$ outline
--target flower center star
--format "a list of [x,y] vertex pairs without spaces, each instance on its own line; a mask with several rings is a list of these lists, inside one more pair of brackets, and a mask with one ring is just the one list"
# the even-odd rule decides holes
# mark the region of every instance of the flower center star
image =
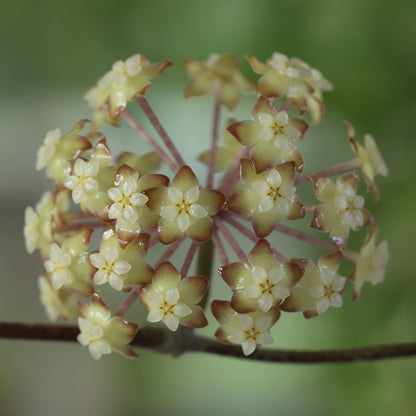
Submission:
[[175,220],[181,232],[186,231],[191,224],[192,219],[198,219],[206,217],[208,215],[208,211],[202,206],[196,203],[199,198],[199,187],[196,186],[189,189],[184,193],[183,193],[178,189],[174,187],[168,187],[168,198],[171,204],[166,206],[162,207],[160,215],[164,218],[168,219]]

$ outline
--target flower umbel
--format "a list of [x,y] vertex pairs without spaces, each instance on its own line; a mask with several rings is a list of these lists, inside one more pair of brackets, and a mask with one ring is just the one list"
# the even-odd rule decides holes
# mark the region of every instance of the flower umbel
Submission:
[[[234,55],[211,55],[205,63],[187,59],[184,67],[192,80],[185,91],[185,97],[201,96],[213,91],[213,112],[210,144],[200,157],[207,168],[206,181],[200,171],[184,158],[145,96],[147,90],[171,63],[167,61],[151,64],[141,53],[117,62],[85,96],[94,110],[92,124],[82,119],[67,133],[57,129],[48,132],[38,153],[36,169],[45,169],[54,189],[44,194],[35,208],[26,208],[24,233],[27,252],[39,251],[46,272],[38,279],[41,301],[50,320],[78,319],[80,343],[88,348],[94,360],[114,350],[127,357],[136,356],[130,344],[140,325],[121,318],[131,308],[132,319],[136,319],[140,308],[146,308],[149,333],[157,324],[166,349],[175,348],[175,355],[184,352],[193,330],[207,326],[206,308],[209,304],[219,326],[214,335],[223,343],[240,345],[245,356],[253,354],[256,348],[273,343],[271,331],[283,311],[298,312],[309,318],[342,306],[344,286],[351,281],[354,287],[354,299],[358,299],[365,280],[375,284],[383,281],[389,254],[386,240],[376,245],[378,228],[373,217],[365,207],[365,198],[357,193],[361,171],[369,191],[380,194],[374,182],[376,175],[387,175],[387,167],[371,135],[364,135],[364,147],[356,142],[354,129],[349,124],[349,141],[356,155],[355,159],[304,176],[303,172],[308,160],[303,139],[311,126],[321,120],[324,112],[323,93],[333,88],[320,72],[299,59],[275,53],[264,64],[254,57],[247,57],[255,73],[260,75],[257,85],[250,83],[241,72],[238,60]],[[99,131],[125,123],[153,150],[142,155],[129,151],[113,154],[114,127],[105,138]],[[257,92],[250,120],[231,119],[226,112],[237,108],[241,92]],[[220,277],[230,287],[228,300],[212,300],[208,288],[215,287]],[[360,252],[356,252],[348,236],[372,224]],[[136,105],[161,139],[161,144],[127,108]],[[305,242],[325,251],[319,259],[305,258],[302,249]],[[326,145],[312,138],[308,146],[318,146],[321,154]],[[210,272],[216,261],[214,249],[220,260],[218,275]],[[121,297],[122,301],[114,312],[108,306]],[[294,238],[302,243],[297,251],[288,238]],[[309,231],[307,225],[322,232],[319,238]],[[315,204],[312,191],[304,190],[310,184],[319,203]],[[345,269],[348,280],[337,271]],[[195,272],[194,258],[199,260]],[[222,133],[223,143],[217,144]]]

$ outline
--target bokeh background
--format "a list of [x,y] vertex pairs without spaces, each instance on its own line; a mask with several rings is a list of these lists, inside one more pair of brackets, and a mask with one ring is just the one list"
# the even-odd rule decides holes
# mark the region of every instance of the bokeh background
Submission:
[[[205,147],[210,130],[212,97],[184,102],[180,96],[187,81],[181,62],[188,57],[204,60],[212,52],[240,55],[244,74],[255,79],[243,55],[252,54],[264,61],[275,51],[299,57],[321,70],[336,88],[325,97],[328,110],[323,123],[308,132],[309,167],[325,166],[351,158],[344,119],[354,122],[360,140],[367,131],[375,136],[390,168],[390,177],[378,181],[382,194],[379,204],[369,195],[369,206],[380,225],[380,237],[389,241],[391,259],[384,284],[365,287],[358,303],[349,303],[350,291],[345,294],[345,306],[308,321],[297,315],[285,314],[273,330],[276,348],[337,348],[416,340],[416,279],[414,266],[416,143],[414,134],[416,117],[416,8],[414,0],[219,0],[87,1],[17,0],[1,2],[0,23],[0,228],[0,321],[47,322],[39,301],[36,278],[43,268],[38,257],[25,254],[22,232],[24,207],[35,204],[48,185],[43,174],[35,171],[36,152],[47,130],[58,127],[67,132],[77,120],[92,115],[81,97],[114,62],[140,52],[153,61],[168,59],[176,63],[150,89],[147,97],[190,161]],[[282,365],[248,362],[197,354],[174,358],[144,352],[133,362],[112,354],[95,363],[80,345],[8,341],[0,340],[0,415],[134,415],[150,413],[154,415],[272,415],[414,415],[415,405],[416,359],[345,365]],[[244,99],[237,117],[248,119],[254,97]],[[220,285],[215,294],[223,299],[230,294]],[[207,333],[214,333],[216,324],[211,315]],[[196,161],[190,164],[198,170],[202,167]]]

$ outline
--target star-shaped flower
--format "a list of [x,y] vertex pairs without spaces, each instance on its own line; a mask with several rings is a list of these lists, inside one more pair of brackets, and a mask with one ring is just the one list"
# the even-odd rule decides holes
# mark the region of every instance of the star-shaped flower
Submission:
[[88,296],[92,293],[92,287],[88,277],[91,275],[91,266],[88,261],[88,256],[87,251],[93,230],[85,227],[77,231],[69,233],[60,246],[55,241],[51,244],[49,252],[49,257],[44,263],[45,268],[51,281],[53,288],[57,290],[64,286],[77,290]]
[[93,273],[93,284],[100,285],[107,283],[114,289],[120,291],[133,286],[150,282],[153,274],[153,269],[146,263],[142,262],[147,252],[150,235],[143,233],[123,247],[119,245],[115,229],[111,226],[107,226],[103,233],[99,252],[90,254],[90,261],[92,265],[96,269]]
[[255,57],[251,56],[247,57],[254,71],[262,76],[258,83],[259,93],[267,97],[277,97],[286,96],[289,102],[296,106],[302,115],[308,108],[312,117],[314,123],[319,122],[325,109],[322,99],[322,92],[332,90],[332,86],[322,75],[319,71],[313,68],[298,58],[289,58],[285,55],[278,53],[274,53],[267,61],[266,64],[261,63]]
[[372,222],[371,214],[364,207],[364,199],[361,195],[356,195],[359,179],[357,171],[352,173],[339,177],[335,185],[329,178],[316,175],[311,176],[314,186],[315,195],[319,201],[324,202],[315,208],[314,214],[310,226],[323,232],[330,232],[330,236],[337,250],[344,250],[348,239],[350,229],[356,231],[361,229],[368,225]]
[[221,325],[214,335],[221,341],[228,344],[241,344],[244,355],[249,355],[253,353],[257,346],[267,345],[272,343],[273,339],[269,331],[278,319],[280,315],[280,311],[278,307],[274,307],[266,313],[258,311],[244,314],[240,314],[233,310],[229,302],[226,301],[214,300],[211,305],[212,312]]
[[232,133],[239,142],[245,146],[250,147],[250,156],[254,163],[257,171],[262,171],[275,165],[279,162],[286,162],[291,161],[295,162],[297,170],[303,172],[303,160],[296,146],[298,142],[302,139],[308,128],[307,124],[302,120],[290,118],[285,110],[278,112],[266,97],[260,97],[252,112],[253,121],[246,120],[234,124],[228,127],[228,131]]
[[150,209],[161,217],[158,226],[158,232],[160,241],[166,245],[185,235],[190,238],[202,242],[207,240],[211,237],[213,228],[213,221],[211,217],[217,213],[223,205],[224,201],[224,197],[222,193],[218,191],[209,189],[201,189],[198,180],[192,170],[189,166],[183,166],[176,174],[169,187],[159,187],[145,192],[149,197],[149,201],[148,205]]
[[110,310],[102,300],[97,292],[92,296],[90,305],[81,302],[79,305],[79,312],[81,316],[78,320],[78,325],[80,329],[80,333],[77,339],[82,345],[87,346],[91,355],[94,359],[98,359],[103,355],[115,351],[127,358],[135,358],[137,355],[131,347],[127,345],[132,341],[138,330],[138,324],[130,322],[118,316],[112,317]]
[[72,195],[73,201],[77,204],[91,198],[94,193],[99,190],[99,186],[96,177],[99,171],[100,166],[98,161],[86,161],[82,159],[77,159],[74,164],[72,174],[67,179],[64,184],[66,188],[72,190]]
[[157,322],[161,321],[172,331],[177,331],[179,324],[195,328],[205,327],[208,323],[202,310],[197,304],[201,301],[208,287],[208,280],[202,276],[190,276],[182,279],[179,273],[171,263],[165,262],[156,269],[155,274],[151,283],[143,286],[140,291],[140,298],[142,302],[149,311],[147,318],[148,322]]
[[78,303],[82,295],[77,291],[65,287],[55,290],[46,276],[38,276],[38,286],[40,294],[40,301],[44,307],[49,320],[52,321],[56,321],[59,316],[65,321],[78,316]]
[[303,276],[299,282],[299,285],[294,288],[290,297],[281,305],[281,309],[288,312],[303,311],[304,316],[307,318],[313,317],[326,311],[330,306],[338,308],[343,305],[342,294],[345,286],[346,278],[337,273],[342,257],[341,253],[337,252],[326,255],[320,258],[316,267],[310,260],[300,260],[299,265],[303,267],[305,271]]
[[160,76],[166,68],[172,65],[170,61],[165,61],[155,64],[151,64],[147,58],[140,54],[136,54],[124,61],[118,61],[113,64],[112,69],[108,72],[100,79],[95,87],[91,89],[85,94],[85,98],[90,105],[94,108],[94,125],[96,129],[103,122],[113,124],[117,124],[119,116],[126,106],[128,101],[134,100],[137,96],[144,96],[146,91],[150,86],[152,80]]
[[281,163],[273,168],[257,174],[253,162],[247,159],[241,159],[241,181],[243,185],[232,194],[226,203],[226,208],[230,211],[246,218],[250,218],[255,232],[259,237],[263,238],[270,234],[277,225],[281,218],[287,220],[292,220],[304,217],[304,208],[296,194],[294,185],[295,171],[295,164],[292,162]]
[[191,59],[185,60],[184,64],[188,75],[195,80],[188,85],[185,91],[185,98],[204,95],[216,88],[220,88],[220,99],[222,104],[232,111],[237,105],[240,95],[240,91],[255,91],[255,86],[243,77],[240,71],[238,60],[235,56],[226,54],[225,55],[211,54],[206,62],[201,62]]
[[384,240],[376,247],[376,242],[378,231],[378,227],[374,226],[369,232],[357,258],[354,269],[349,278],[354,284],[354,300],[357,300],[360,295],[362,287],[365,281],[368,281],[374,285],[384,281],[385,272],[389,259],[388,243]]
[[74,129],[62,136],[60,129],[56,129],[48,131],[43,144],[38,151],[36,166],[37,170],[47,169],[47,174],[59,185],[63,184],[69,175],[71,170],[71,163],[84,151],[91,148],[91,142],[85,137],[79,134],[88,120],[82,120],[75,125]]
[[260,239],[249,254],[249,263],[237,262],[222,266],[219,270],[219,274],[233,290],[233,296],[231,302],[231,306],[236,312],[243,313],[251,312],[259,309],[264,312],[268,312],[273,306],[278,305],[288,297],[293,287],[302,276],[302,268],[296,264],[291,262],[278,262],[267,240]]
[[355,132],[354,127],[348,122],[349,141],[355,154],[361,162],[361,169],[369,191],[374,193],[379,198],[379,191],[374,182],[374,178],[378,173],[385,178],[388,174],[388,168],[380,152],[374,139],[371,135],[367,134],[364,137],[364,147],[354,139]]
[[28,206],[25,211],[25,222],[24,231],[25,243],[28,253],[33,253],[36,249],[40,249],[42,257],[48,257],[50,248],[53,238],[53,229],[57,227],[63,223],[65,214],[69,208],[69,204],[67,192],[54,191],[53,193],[49,192],[44,193],[34,209]]

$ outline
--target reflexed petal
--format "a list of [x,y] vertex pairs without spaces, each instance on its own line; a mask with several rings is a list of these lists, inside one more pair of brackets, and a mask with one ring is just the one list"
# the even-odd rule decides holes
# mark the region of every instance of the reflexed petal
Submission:
[[188,305],[192,305],[200,302],[204,296],[208,288],[208,280],[203,276],[189,276],[181,280],[179,284],[178,289],[180,292],[180,298],[182,302]]
[[211,217],[205,215],[205,217],[198,219],[192,224],[188,227],[185,233],[186,236],[192,239],[200,242],[204,242],[208,240],[212,236],[213,228],[213,221]]

